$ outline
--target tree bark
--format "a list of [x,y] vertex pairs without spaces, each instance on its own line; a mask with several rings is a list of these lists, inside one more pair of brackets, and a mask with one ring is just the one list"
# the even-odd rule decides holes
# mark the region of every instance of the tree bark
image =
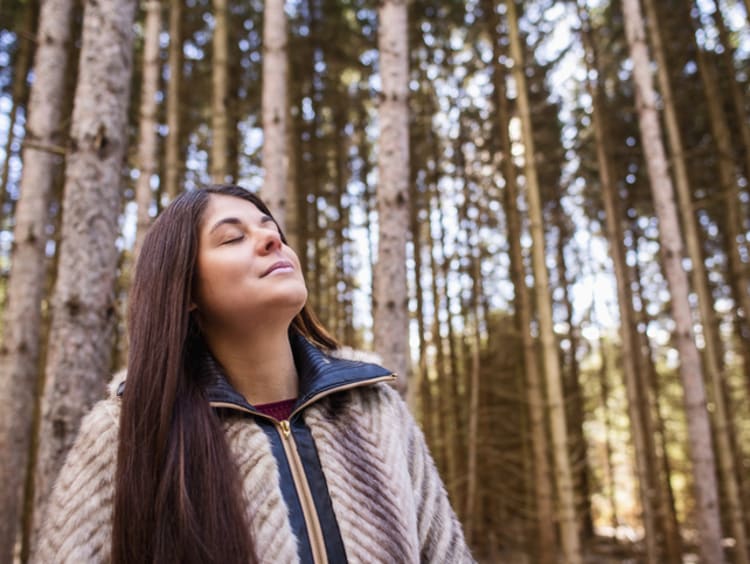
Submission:
[[477,532],[479,520],[476,515],[481,505],[478,501],[479,494],[478,457],[479,448],[482,438],[480,434],[480,393],[485,393],[481,384],[480,371],[481,337],[479,297],[482,290],[480,260],[476,250],[471,256],[472,274],[472,294],[470,308],[470,317],[473,326],[471,330],[471,359],[469,373],[469,407],[467,449],[467,481],[466,508],[465,517],[467,542],[471,545],[478,536]]
[[[24,10],[24,15],[21,33],[17,34],[17,53],[13,66],[13,80],[11,88],[11,101],[12,105],[8,119],[7,138],[4,153],[5,157],[0,175],[0,225],[2,225],[4,212],[8,198],[8,186],[11,158],[13,154],[13,147],[15,139],[14,131],[19,108],[26,107],[28,96],[28,89],[27,78],[36,46],[35,42],[31,38],[34,34],[37,17],[37,6],[35,1],[28,1]],[[10,217],[14,214],[10,210],[6,217]],[[0,300],[1,307],[4,300]]]
[[35,506],[33,538],[37,538],[45,505],[52,485],[77,432],[81,418],[96,400],[104,395],[106,383],[109,379],[112,338],[116,314],[114,290],[118,255],[116,244],[120,207],[122,167],[127,144],[127,109],[132,68],[133,23],[136,5],[135,0],[99,0],[85,4],[80,67],[71,127],[71,149],[67,163],[58,276],[52,302],[52,320],[46,364],[46,378],[34,489]]
[[[648,301],[643,291],[640,263],[636,260],[631,272],[631,280],[634,284],[633,294],[642,305],[634,315],[633,340],[638,343],[637,364],[642,388],[648,390],[649,403],[653,403],[653,421],[643,425],[647,428],[646,438],[649,460],[657,489],[660,525],[665,536],[666,556],[669,562],[682,562],[682,542],[675,507],[675,500],[670,478],[671,472],[667,447],[667,434],[658,399],[663,396],[658,374],[653,359],[652,347],[647,334],[636,329],[640,326],[649,327],[652,320],[648,312]],[[638,230],[637,221],[632,221],[633,232],[630,238],[633,243],[633,251],[637,252],[637,242],[640,237]]]
[[[696,54],[709,112],[709,120],[717,151],[719,175],[726,219],[723,225],[726,231],[729,248],[728,259],[731,275],[737,282],[730,286],[736,290],[735,299],[740,306],[746,323],[750,317],[750,286],[747,274],[747,265],[743,262],[740,240],[745,238],[741,228],[740,212],[742,205],[739,187],[736,180],[733,145],[724,110],[721,101],[723,97],[717,86],[718,82],[714,67],[707,59],[704,50],[696,43]],[[719,372],[718,359],[714,359],[717,365],[711,379],[711,396],[714,403],[714,426],[717,454],[722,481],[726,494],[726,501],[731,530],[736,542],[735,559],[738,564],[746,564],[750,562],[742,501],[731,440],[731,422],[723,390],[722,378]]]
[[[448,366],[443,384],[448,391],[443,398],[442,416],[446,421],[445,447],[449,458],[449,472],[453,475],[452,490],[452,500],[460,519],[462,518],[464,494],[465,490],[461,479],[464,474],[465,453],[464,434],[465,436],[464,413],[460,406],[464,405],[465,398],[461,384],[462,373],[458,350],[459,346],[453,319],[457,304],[455,298],[450,292],[449,283],[451,267],[448,253],[446,220],[441,199],[444,195],[439,192],[439,183],[434,184],[435,200],[434,208],[437,214],[438,236],[440,252],[440,272],[442,280],[440,291],[446,314],[446,338],[441,340],[447,348],[447,362]],[[439,149],[436,143],[434,150]]]
[[444,248],[442,236],[442,225],[439,218],[435,222],[433,212],[439,205],[438,185],[440,180],[439,157],[440,150],[436,136],[432,132],[429,137],[433,164],[428,180],[429,190],[425,206],[427,210],[426,227],[429,234],[433,233],[433,223],[439,231],[437,239],[431,238],[431,250],[428,255],[429,261],[432,307],[431,340],[435,348],[436,404],[432,421],[435,428],[435,434],[439,439],[435,450],[437,462],[446,483],[446,487],[452,500],[455,500],[454,487],[457,474],[455,466],[455,452],[450,449],[447,440],[447,418],[453,415],[443,407],[447,402],[447,397],[440,394],[441,389],[448,377],[448,363],[446,357],[444,340],[442,336],[440,318],[439,314],[444,302],[438,283],[440,272],[436,259],[435,245],[438,245],[442,255]]
[[[635,364],[635,356],[637,349],[633,340],[632,298],[629,291],[629,283],[624,251],[622,247],[623,236],[616,196],[613,176],[607,151],[608,139],[604,129],[604,111],[601,105],[601,86],[592,84],[589,80],[588,85],[593,107],[593,119],[597,158],[609,249],[617,284],[617,300],[620,316],[620,338],[622,350],[622,373],[628,400],[628,416],[630,420],[630,432],[635,452],[636,471],[638,479],[647,561],[653,563],[657,562],[659,557],[656,541],[656,524],[654,518],[654,508],[650,493],[650,474],[646,449],[646,440],[641,411],[643,401],[639,393],[637,370]],[[593,47],[587,30],[582,33],[589,56],[593,59]],[[597,65],[592,59],[591,66]]]
[[263,47],[262,110],[263,138],[263,160],[264,176],[262,195],[278,223],[284,228],[286,224],[287,204],[294,196],[287,193],[287,172],[289,163],[287,142],[288,98],[287,90],[288,70],[287,39],[287,19],[284,10],[284,0],[266,0],[264,10]]
[[514,63],[513,72],[517,89],[517,102],[520,116],[525,153],[524,165],[532,242],[532,257],[537,303],[540,338],[542,345],[549,406],[549,418],[552,432],[553,448],[563,557],[568,564],[578,564],[582,562],[582,556],[576,514],[571,467],[567,445],[568,438],[557,341],[553,328],[552,310],[546,261],[545,242],[540,193],[535,160],[535,153],[530,110],[515,0],[508,0],[506,4],[509,29],[511,59]]
[[211,142],[210,159],[210,174],[213,182],[221,184],[227,181],[228,169],[228,24],[228,0],[213,0],[215,22],[213,31],[212,90]]
[[383,0],[378,9],[378,46],[380,54],[380,74],[382,85],[379,113],[380,129],[378,159],[378,258],[374,268],[374,345],[386,364],[400,376],[397,387],[402,394],[406,393],[409,380],[409,324],[406,267],[406,243],[409,203],[408,84],[407,7],[405,0]]
[[746,178],[750,178],[750,120],[745,105],[745,97],[735,74],[734,57],[735,50],[726,26],[720,5],[714,1],[715,15],[714,21],[719,32],[720,42],[723,48],[720,55],[724,61],[725,67],[730,73],[727,79],[736,117],[736,124],[739,130],[744,150],[744,165]]
[[34,60],[35,80],[31,88],[27,120],[20,193],[15,216],[14,245],[8,289],[10,298],[3,319],[4,336],[0,351],[0,443],[0,458],[3,462],[0,472],[0,561],[11,562],[19,522],[24,476],[29,457],[33,411],[36,400],[40,358],[41,304],[46,282],[45,235],[49,204],[56,175],[61,165],[65,133],[62,117],[73,7],[73,0],[47,0],[41,7],[38,32],[38,46]]
[[[723,374],[721,369],[720,354],[716,347],[720,341],[717,331],[713,300],[708,284],[708,276],[705,268],[694,210],[677,114],[674,106],[672,90],[667,69],[667,61],[658,23],[658,16],[654,0],[645,0],[644,5],[646,9],[657,66],[659,84],[662,95],[667,133],[673,157],[672,161],[679,206],[686,243],[692,267],[692,285],[697,295],[704,339],[704,365],[711,388],[715,406],[714,415],[716,446],[723,481],[727,494],[727,500],[733,533],[737,542],[736,558],[737,564],[748,564],[747,539],[744,523],[740,492],[736,477],[736,465],[729,435],[731,425],[722,388]],[[709,75],[704,82],[707,96],[720,96],[713,84],[708,84]],[[723,111],[715,108],[712,112],[712,119],[723,119]],[[730,208],[740,203],[736,199],[734,203],[728,202]],[[730,177],[726,174],[721,179],[730,181]],[[730,252],[735,253],[736,243]],[[699,62],[704,58],[699,53]],[[730,186],[725,185],[724,189],[730,190]],[[709,99],[709,106],[714,103]],[[724,146],[725,151],[731,146]],[[715,130],[715,134],[722,134]]]
[[720,563],[724,561],[713,448],[700,357],[693,335],[691,314],[688,296],[688,280],[682,265],[683,249],[672,184],[668,171],[653,87],[643,19],[638,0],[623,0],[623,11],[627,39],[633,63],[633,79],[635,84],[636,102],[643,146],[655,209],[659,222],[659,236],[664,268],[671,296],[671,307],[675,325],[674,337],[680,358],[680,375],[683,383],[690,447],[696,493],[696,510],[700,540],[700,552],[704,562]]
[[305,201],[305,193],[299,194],[298,172],[299,138],[299,131],[295,123],[295,119],[292,113],[290,104],[287,104],[287,122],[286,133],[287,153],[288,157],[286,194],[288,194],[285,209],[285,235],[290,246],[297,252],[301,252],[302,245],[301,228],[301,211],[304,211],[304,206],[300,204]]
[[352,323],[346,319],[347,315],[346,307],[351,303],[351,285],[346,266],[347,244],[345,234],[348,230],[348,213],[344,205],[344,201],[347,188],[347,179],[348,161],[347,157],[348,145],[345,129],[345,118],[343,110],[340,106],[334,113],[334,127],[336,142],[335,153],[335,170],[334,191],[333,195],[337,218],[333,227],[334,232],[333,236],[334,242],[330,251],[333,255],[330,261],[332,278],[329,286],[332,290],[331,297],[332,308],[335,312],[336,326],[336,334],[345,335]]
[[145,235],[151,223],[150,209],[153,199],[151,180],[157,172],[158,147],[157,122],[157,93],[159,88],[160,62],[159,36],[161,29],[161,3],[157,0],[147,0],[143,5],[145,12],[143,60],[143,74],[141,83],[140,116],[138,153],[139,175],[136,186],[137,220],[135,245],[133,252],[134,259],[138,256]]
[[601,365],[599,373],[600,393],[600,399],[604,417],[605,457],[605,465],[606,485],[607,491],[606,495],[611,508],[611,519],[610,524],[613,530],[616,530],[619,525],[619,514],[615,490],[615,475],[613,459],[613,452],[611,436],[612,422],[611,411],[609,407],[609,399],[610,395],[608,359],[609,354],[606,349],[606,344],[603,336],[599,342],[599,352],[601,359]]
[[[629,278],[623,245],[624,237],[620,222],[621,218],[608,148],[608,139],[606,123],[606,111],[603,105],[601,85],[599,81],[594,85],[589,79],[587,83],[592,100],[593,117],[599,173],[605,216],[607,237],[616,280],[620,322],[620,333],[622,352],[622,373],[627,394],[631,436],[635,452],[636,470],[638,479],[647,562],[657,563],[660,557],[658,545],[655,513],[659,505],[656,496],[658,487],[653,478],[655,470],[650,463],[651,458],[648,449],[648,427],[643,412],[649,408],[649,403],[644,395],[645,391],[639,384],[637,360],[638,348],[635,338],[635,326]],[[583,31],[582,36],[593,71],[599,73],[590,27]]]
[[[423,274],[422,248],[423,240],[422,230],[424,223],[420,218],[420,211],[425,209],[422,194],[419,188],[421,184],[417,177],[417,170],[413,157],[410,163],[410,180],[409,184],[411,205],[409,212],[409,228],[413,244],[414,268],[416,282],[415,287],[416,313],[418,344],[418,363],[417,368],[413,373],[413,384],[408,391],[407,402],[413,413],[418,414],[429,445],[432,434],[432,427],[427,420],[428,413],[425,407],[429,402],[430,385],[427,376],[427,348],[423,288],[422,282]],[[410,131],[410,155],[414,156],[413,148],[415,143],[414,131]],[[432,242],[428,233],[428,243],[432,249]]]
[[509,133],[510,117],[503,68],[500,64],[500,39],[497,35],[498,16],[491,2],[485,2],[485,8],[490,16],[493,48],[493,80],[496,109],[498,116],[499,148],[502,155],[501,166],[505,182],[504,205],[507,224],[510,263],[515,295],[514,304],[516,325],[523,347],[523,358],[525,378],[525,393],[529,411],[534,475],[533,485],[536,510],[536,523],[538,528],[537,557],[540,564],[552,564],[556,558],[557,537],[554,516],[553,484],[548,455],[549,450],[543,389],[543,377],[540,372],[535,341],[531,334],[532,306],[526,284],[523,254],[520,235],[522,231],[521,220],[517,204],[518,200],[517,172],[512,158],[511,142]]
[[[436,350],[437,396],[437,435],[442,438],[440,445],[446,478],[446,487],[454,505],[459,501],[458,477],[459,439],[457,430],[459,423],[454,408],[456,399],[451,387],[458,377],[458,369],[454,352],[452,324],[452,302],[447,290],[447,266],[445,238],[439,190],[440,172],[440,149],[437,137],[431,134],[431,146],[434,165],[430,180],[431,195],[430,196],[429,215],[430,232],[437,231],[437,237],[434,242],[438,245],[441,263],[437,265],[436,252],[430,252],[431,285],[434,307],[431,333]],[[441,307],[446,313],[448,334],[444,338],[440,316]],[[442,284],[438,284],[438,279],[442,277]],[[448,348],[446,355],[446,344]]]
[[169,79],[167,84],[166,119],[168,132],[165,145],[165,181],[164,192],[170,202],[180,193],[180,172],[182,168],[180,162],[180,139],[181,135],[180,118],[180,94],[183,72],[182,5],[182,0],[170,0],[169,11],[169,38],[168,59]]
[[[431,339],[435,349],[435,356],[436,386],[439,390],[441,385],[447,378],[445,349],[440,327],[439,312],[443,302],[438,285],[439,269],[435,257],[436,252],[429,252],[429,257],[432,305],[432,321],[430,329]],[[444,477],[449,494],[451,493],[456,474],[453,464],[452,454],[448,449],[446,442],[445,414],[439,407],[433,420],[436,430],[436,436],[441,439],[437,445],[436,452],[438,463]],[[444,405],[445,399],[438,393],[436,397],[439,406]],[[427,221],[430,229],[433,221]],[[428,209],[432,208],[431,204]]]
[[465,388],[468,401],[468,415],[466,419],[466,474],[467,480],[464,517],[464,524],[467,542],[471,545],[478,536],[478,523],[481,523],[481,504],[478,503],[480,478],[478,474],[478,453],[483,438],[480,434],[480,392],[485,394],[480,377],[480,357],[482,345],[482,328],[484,320],[481,309],[481,297],[483,293],[481,275],[481,244],[474,239],[478,230],[477,220],[472,220],[469,213],[470,204],[479,205],[474,200],[471,189],[473,182],[468,178],[466,160],[463,148],[468,142],[466,128],[463,124],[462,116],[459,116],[459,132],[456,150],[456,174],[462,186],[462,198],[458,207],[458,226],[464,232],[463,243],[461,250],[461,261],[466,267],[461,269],[463,276],[471,281],[471,293],[467,304],[462,299],[462,317],[464,321],[464,340],[466,344],[465,373]]
[[567,268],[564,245],[570,240],[570,226],[566,224],[567,219],[560,199],[558,198],[554,212],[554,220],[558,230],[557,249],[560,286],[563,290],[563,302],[568,328],[569,342],[568,369],[566,370],[565,355],[562,355],[564,394],[568,408],[566,412],[566,419],[568,423],[571,462],[573,469],[574,488],[577,493],[578,503],[576,509],[580,522],[580,528],[583,539],[589,540],[594,537],[594,528],[589,480],[588,447],[584,432],[585,405],[580,380],[580,373],[577,355],[580,338],[579,329],[573,323],[572,284],[568,279],[568,273],[576,270]]
[[696,57],[705,94],[711,130],[716,149],[717,165],[725,217],[723,224],[729,246],[728,260],[730,274],[736,281],[737,292],[733,295],[736,304],[740,307],[746,323],[750,322],[750,283],[747,266],[742,259],[743,250],[739,241],[745,239],[741,226],[740,212],[743,208],[736,176],[736,165],[733,158],[734,152],[733,142],[723,107],[723,94],[719,89],[715,68],[707,58],[704,49],[696,43]]

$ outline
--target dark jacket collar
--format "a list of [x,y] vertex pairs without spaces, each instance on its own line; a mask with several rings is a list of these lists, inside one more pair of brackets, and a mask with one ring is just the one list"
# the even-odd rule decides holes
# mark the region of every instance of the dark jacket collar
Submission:
[[[299,334],[290,334],[290,340],[299,379],[299,396],[295,404],[295,409],[319,396],[327,395],[339,388],[348,388],[361,385],[366,385],[372,380],[379,380],[391,376],[392,372],[376,364],[336,357],[335,353],[327,354]],[[231,386],[221,366],[211,354],[207,352],[202,369],[211,377],[205,391],[211,405],[225,407],[234,407],[244,410],[255,411],[254,407],[238,392]]]

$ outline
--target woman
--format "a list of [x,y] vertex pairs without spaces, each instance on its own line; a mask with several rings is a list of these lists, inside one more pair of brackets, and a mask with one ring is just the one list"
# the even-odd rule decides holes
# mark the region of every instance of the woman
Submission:
[[336,342],[319,324],[306,304],[307,290],[298,261],[263,202],[238,186],[214,186],[182,194],[160,215],[144,240],[130,295],[128,380],[88,415],[56,484],[37,556],[38,562],[195,563],[378,562],[468,562],[473,561],[421,434],[398,395],[386,384],[396,377],[377,364],[343,358]]

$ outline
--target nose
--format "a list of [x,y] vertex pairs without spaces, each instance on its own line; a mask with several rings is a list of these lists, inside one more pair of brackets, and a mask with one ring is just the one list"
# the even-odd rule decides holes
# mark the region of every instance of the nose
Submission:
[[260,249],[265,254],[269,254],[281,248],[282,244],[281,237],[278,231],[274,229],[266,229],[260,241]]

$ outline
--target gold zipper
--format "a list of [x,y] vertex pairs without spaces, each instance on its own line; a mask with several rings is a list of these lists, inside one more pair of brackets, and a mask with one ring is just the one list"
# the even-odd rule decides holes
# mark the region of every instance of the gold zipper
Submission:
[[290,431],[290,425],[288,420],[283,420],[279,422],[279,426],[281,427],[283,434],[285,438],[289,437]]
[[288,420],[279,421],[277,428],[282,436],[282,444],[288,461],[295,487],[299,497],[311,547],[314,563],[328,564],[326,547],[322,531],[314,501],[304,470]]

